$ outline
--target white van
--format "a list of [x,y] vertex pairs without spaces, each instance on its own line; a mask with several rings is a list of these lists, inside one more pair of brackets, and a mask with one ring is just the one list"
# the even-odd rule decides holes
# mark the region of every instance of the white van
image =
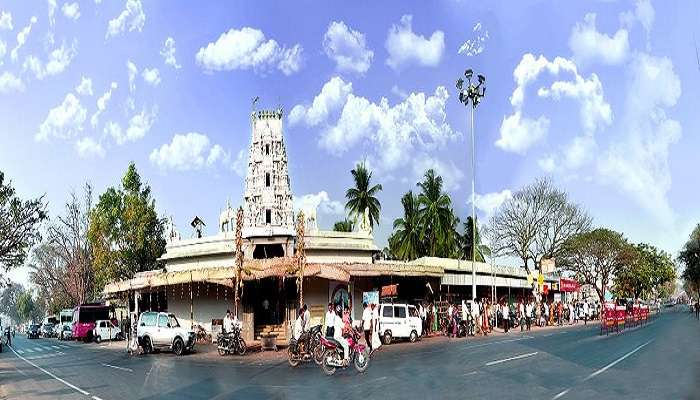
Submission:
[[415,342],[422,334],[422,321],[415,306],[404,304],[380,304],[379,309],[379,334],[381,335],[383,343],[388,345],[392,342],[393,338],[400,338],[407,339],[411,342]]

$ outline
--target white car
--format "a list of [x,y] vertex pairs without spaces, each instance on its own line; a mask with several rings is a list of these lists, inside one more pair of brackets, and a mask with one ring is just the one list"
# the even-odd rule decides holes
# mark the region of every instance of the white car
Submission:
[[394,338],[398,338],[407,339],[411,342],[415,342],[422,334],[422,321],[415,306],[404,304],[380,304],[379,309],[379,333],[382,338],[384,344],[390,344]]
[[142,347],[145,353],[149,353],[156,349],[168,349],[173,351],[177,355],[181,355],[194,349],[195,343],[195,334],[193,330],[181,326],[175,315],[163,312],[144,312],[139,317],[137,329],[137,337],[139,345]]
[[95,323],[95,327],[93,330],[93,337],[95,342],[99,343],[103,340],[123,340],[123,334],[118,326],[116,326],[109,320],[97,320]]

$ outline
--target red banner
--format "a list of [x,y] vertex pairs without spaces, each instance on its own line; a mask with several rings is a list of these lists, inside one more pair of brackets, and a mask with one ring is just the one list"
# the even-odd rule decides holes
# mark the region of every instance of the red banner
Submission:
[[560,291],[563,292],[578,292],[580,288],[580,284],[576,280],[572,279],[560,278]]

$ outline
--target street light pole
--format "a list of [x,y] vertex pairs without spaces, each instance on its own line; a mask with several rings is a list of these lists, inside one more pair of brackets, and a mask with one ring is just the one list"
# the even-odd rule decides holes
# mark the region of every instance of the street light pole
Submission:
[[485,95],[485,76],[481,74],[477,75],[478,83],[472,83],[473,72],[470,68],[463,73],[466,80],[466,87],[464,87],[465,80],[460,77],[455,84],[459,92],[459,101],[466,106],[471,105],[470,123],[471,131],[472,157],[472,191],[471,195],[472,239],[472,300],[476,300],[476,274],[475,269],[476,247],[475,191],[475,146],[474,123],[474,116],[475,110]]

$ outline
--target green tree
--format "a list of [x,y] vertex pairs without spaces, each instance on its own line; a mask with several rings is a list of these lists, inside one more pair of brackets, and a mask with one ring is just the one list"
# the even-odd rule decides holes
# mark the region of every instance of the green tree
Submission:
[[376,196],[382,189],[382,185],[378,184],[372,185],[371,180],[372,176],[372,172],[367,169],[364,162],[357,165],[351,172],[355,186],[350,188],[346,192],[346,196],[347,202],[345,207],[355,218],[359,219],[367,209],[370,226],[373,227],[379,222],[379,216],[381,209],[381,205]]
[[596,289],[600,302],[604,302],[606,292],[610,286],[611,280],[617,273],[634,259],[634,249],[620,233],[604,228],[599,228],[592,231],[578,234],[570,238],[564,243],[559,265],[564,269],[573,272],[580,282],[591,285]]
[[158,217],[149,185],[143,184],[134,163],[130,163],[119,187],[110,187],[99,197],[99,201],[91,212],[88,236],[94,255],[95,283],[98,288],[103,288],[105,284],[117,280],[130,279],[138,272],[156,269],[160,267],[157,259],[165,252],[164,220]]
[[684,265],[684,270],[682,274],[682,277],[686,283],[686,287],[694,290],[699,299],[700,297],[700,224],[698,224],[692,232],[688,240],[684,245],[679,254],[678,259],[679,262]]
[[20,295],[24,292],[24,288],[21,284],[17,283],[9,283],[0,296],[0,313],[8,316],[15,321],[19,321],[20,319],[17,306]]
[[[489,247],[481,243],[481,237],[478,225],[478,217],[477,220],[476,229],[474,230],[471,216],[469,215],[463,225],[464,233],[460,238],[460,258],[467,260],[472,260],[473,256],[472,247],[474,242],[476,245],[475,261],[481,262],[485,262],[486,258],[491,256],[491,251]],[[473,240],[471,236],[475,236],[475,240]],[[477,233],[473,235],[473,232]]]
[[615,287],[615,295],[623,297],[630,297],[635,299],[642,298],[648,298],[652,295],[657,292],[660,287],[666,283],[674,281],[676,277],[674,264],[671,255],[650,245],[642,243],[634,246],[629,263],[621,268],[616,274],[614,279]]
[[392,255],[401,260],[412,260],[418,258],[423,252],[423,245],[422,241],[421,228],[419,224],[419,218],[418,201],[415,195],[410,191],[401,198],[401,202],[403,207],[403,217],[397,218],[393,223],[393,227],[394,231],[389,242]]
[[347,218],[343,219],[345,220],[335,222],[334,226],[333,227],[333,231],[342,232],[352,232],[354,229],[354,225],[353,221]]
[[448,257],[454,254],[457,247],[456,222],[450,197],[443,190],[443,178],[436,174],[432,168],[425,172],[423,181],[417,184],[421,191],[418,195],[419,215],[418,221],[421,234],[424,238],[427,255],[438,257]]
[[36,316],[37,312],[37,308],[33,298],[31,292],[25,291],[19,295],[17,302],[17,314],[21,322],[26,322],[32,320]]
[[24,201],[17,196],[11,181],[5,181],[4,173],[0,170],[0,286],[8,283],[5,273],[23,264],[27,256],[28,250],[42,239],[38,229],[41,222],[47,218],[46,206],[42,196],[38,198]]

